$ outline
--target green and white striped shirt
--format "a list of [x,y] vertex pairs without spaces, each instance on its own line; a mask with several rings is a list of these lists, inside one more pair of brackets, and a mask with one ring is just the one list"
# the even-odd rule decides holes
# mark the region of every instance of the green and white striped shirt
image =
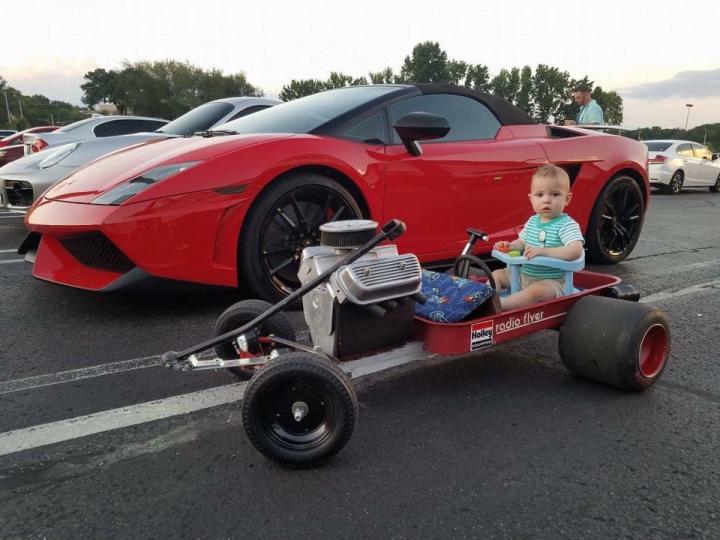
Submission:
[[[542,222],[539,215],[533,215],[527,222],[519,234],[519,238],[527,246],[555,248],[563,246],[578,240],[585,243],[578,223],[564,213],[548,222]],[[563,277],[563,271],[538,265],[523,264],[521,273],[533,279],[555,279]]]

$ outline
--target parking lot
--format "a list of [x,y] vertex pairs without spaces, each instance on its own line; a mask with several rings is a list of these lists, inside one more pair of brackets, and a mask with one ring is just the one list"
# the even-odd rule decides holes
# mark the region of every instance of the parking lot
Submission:
[[[81,537],[369,537],[556,537],[713,538],[720,537],[720,325],[717,314],[720,303],[720,195],[699,191],[653,196],[639,243],[629,259],[617,266],[589,268],[617,275],[640,290],[643,300],[666,310],[672,327],[672,358],[660,382],[645,394],[629,394],[573,377],[564,370],[556,351],[557,333],[549,331],[458,360],[429,360],[360,381],[360,421],[348,446],[324,468],[288,472],[259,456],[245,437],[238,413],[243,386],[228,372],[177,373],[159,368],[159,355],[169,349],[179,350],[209,337],[216,317],[240,295],[224,289],[165,283],[120,293],[94,294],[32,279],[31,268],[15,252],[25,233],[21,214],[0,213],[0,366],[0,537]],[[304,332],[301,312],[290,313],[298,332]]]

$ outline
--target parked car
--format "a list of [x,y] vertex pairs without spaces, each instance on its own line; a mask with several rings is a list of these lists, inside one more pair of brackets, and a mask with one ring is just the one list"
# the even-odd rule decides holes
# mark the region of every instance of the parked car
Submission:
[[42,133],[51,132],[59,129],[59,126],[36,126],[25,130],[8,135],[1,139],[0,140],[0,148],[8,146],[21,145],[23,144],[23,137],[25,134],[36,133]]
[[30,209],[25,220],[30,233],[18,250],[34,263],[34,277],[89,290],[110,290],[146,276],[235,287],[242,284],[255,296],[277,300],[298,287],[297,273],[302,249],[319,242],[319,224],[339,219],[370,218],[383,223],[394,217],[407,223],[407,233],[397,241],[401,251],[416,253],[423,263],[454,259],[469,227],[483,225],[489,233],[489,241],[476,243],[476,254],[489,253],[496,240],[512,240],[532,212],[527,197],[530,178],[539,165],[551,162],[565,168],[572,179],[574,196],[568,210],[584,230],[589,258],[608,264],[623,260],[633,249],[640,233],[650,189],[646,171],[647,149],[642,143],[625,138],[566,127],[540,125],[518,108],[497,97],[453,85],[371,85],[336,89],[294,100],[227,123],[214,136],[171,139],[128,148],[96,160],[53,186]]
[[[43,133],[57,130],[59,126],[40,126],[10,135],[0,140],[0,167],[1,167],[24,156],[24,146],[22,143],[22,138],[25,133]],[[3,197],[0,194],[0,203]]]
[[716,193],[720,190],[720,161],[705,146],[691,141],[675,140],[648,140],[644,142],[648,149],[649,176],[651,185],[659,188],[667,193],[678,194],[686,187],[708,187],[711,192]]
[[15,210],[26,210],[45,191],[56,182],[93,160],[112,151],[149,141],[189,135],[221,125],[229,120],[238,118],[280,103],[278,100],[252,97],[236,97],[217,100],[199,106],[159,129],[153,132],[90,139],[52,147],[43,151],[26,156],[7,167],[0,167],[0,198],[5,206]]
[[50,133],[37,134],[33,133],[25,134],[23,140],[26,155],[54,146],[97,137],[106,137],[141,132],[155,131],[169,122],[163,119],[134,116],[106,116],[96,115],[96,116],[70,124]]
[[17,133],[17,131],[15,130],[4,129],[0,129],[0,137],[4,137]]

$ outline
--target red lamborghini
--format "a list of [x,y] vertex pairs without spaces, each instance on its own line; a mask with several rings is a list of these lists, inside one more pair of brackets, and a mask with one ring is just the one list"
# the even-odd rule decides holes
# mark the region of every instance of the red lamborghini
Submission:
[[110,290],[147,275],[171,279],[235,287],[243,284],[256,296],[275,300],[298,286],[297,269],[302,249],[319,241],[318,225],[337,219],[368,217],[380,222],[396,217],[406,222],[408,233],[399,239],[399,249],[417,254],[424,263],[454,258],[465,241],[465,228],[481,224],[491,226],[489,243],[477,244],[477,253],[489,252],[494,241],[513,238],[532,211],[527,199],[530,177],[539,165],[552,162],[568,170],[574,197],[567,210],[583,227],[589,256],[600,262],[620,262],[631,252],[640,234],[649,193],[646,146],[630,139],[572,128],[540,125],[519,109],[498,98],[461,87],[417,84],[348,87],[308,96],[236,120],[198,136],[152,142],[113,153],[82,168],[50,189],[29,211],[25,221],[31,232],[18,250],[34,263],[33,276],[53,282],[91,290]]

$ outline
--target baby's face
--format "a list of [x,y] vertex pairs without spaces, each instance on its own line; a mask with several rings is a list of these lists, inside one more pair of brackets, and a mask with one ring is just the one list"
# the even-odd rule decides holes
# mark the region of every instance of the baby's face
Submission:
[[529,198],[534,211],[540,216],[543,221],[547,221],[555,218],[561,215],[564,209],[570,201],[572,196],[567,187],[562,181],[550,178],[533,178]]

